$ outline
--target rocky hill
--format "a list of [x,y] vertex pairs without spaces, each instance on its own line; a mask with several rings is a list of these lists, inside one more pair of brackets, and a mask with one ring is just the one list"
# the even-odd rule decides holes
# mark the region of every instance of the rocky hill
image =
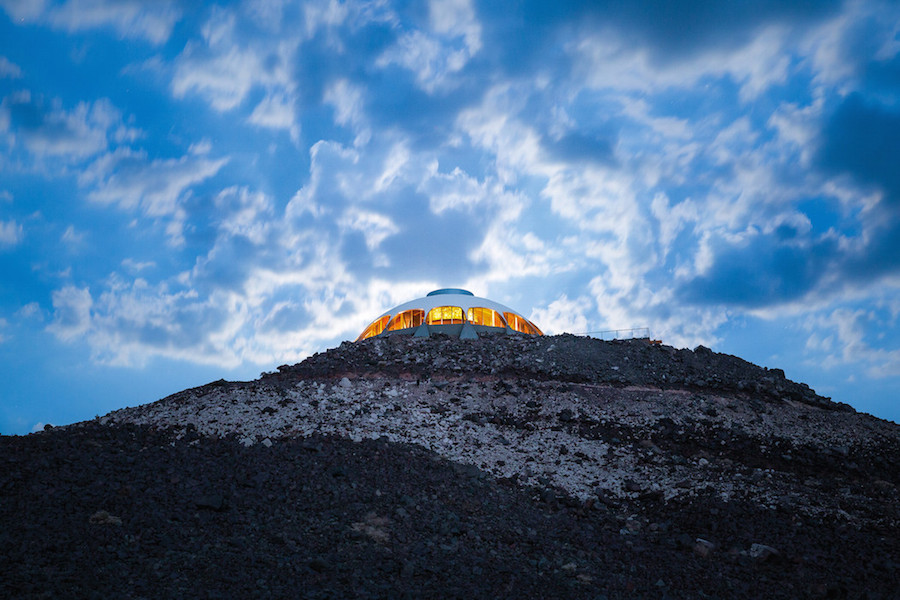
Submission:
[[774,370],[706,349],[680,350],[639,340],[609,342],[566,335],[541,337],[503,336],[466,340],[396,336],[349,343],[249,382],[216,382],[143,406],[120,410],[93,421],[26,436],[0,438],[0,557],[9,576],[0,579],[0,595],[23,597],[324,597],[823,598],[897,598],[900,587],[899,427],[833,402]]

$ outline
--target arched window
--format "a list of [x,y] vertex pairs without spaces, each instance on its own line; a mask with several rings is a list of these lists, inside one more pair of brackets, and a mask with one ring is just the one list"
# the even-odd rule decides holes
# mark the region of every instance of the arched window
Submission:
[[430,310],[426,318],[426,324],[431,325],[462,324],[464,321],[462,308],[453,306],[440,306]]
[[357,339],[356,341],[360,341],[368,338],[376,336],[382,333],[390,320],[390,315],[385,315],[376,320],[369,325]]
[[506,328],[506,323],[499,313],[492,309],[481,307],[473,307],[468,309],[467,314],[468,321],[474,325],[478,325],[503,328]]
[[425,313],[423,309],[411,309],[400,313],[394,317],[387,329],[389,331],[394,331],[416,327],[420,326],[424,320]]
[[504,312],[504,316],[511,329],[523,333],[533,335],[542,335],[542,332],[528,320],[514,313],[508,312]]

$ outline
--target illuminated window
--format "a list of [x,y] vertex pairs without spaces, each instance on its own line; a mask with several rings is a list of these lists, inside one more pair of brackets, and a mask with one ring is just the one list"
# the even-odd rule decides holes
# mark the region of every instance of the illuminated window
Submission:
[[542,333],[528,320],[520,316],[510,312],[504,312],[504,316],[511,329],[522,333],[534,335],[542,335]]
[[423,323],[425,314],[423,309],[411,309],[400,313],[393,319],[388,327],[388,331],[395,331],[419,326]]
[[497,311],[488,308],[478,307],[473,307],[468,309],[467,314],[468,321],[475,325],[480,325],[493,327],[506,328],[506,323]]
[[385,315],[370,324],[357,339],[356,341],[360,341],[372,337],[376,336],[383,332],[390,319],[390,315]]
[[462,324],[464,321],[462,308],[451,306],[440,306],[430,310],[425,321],[429,325]]

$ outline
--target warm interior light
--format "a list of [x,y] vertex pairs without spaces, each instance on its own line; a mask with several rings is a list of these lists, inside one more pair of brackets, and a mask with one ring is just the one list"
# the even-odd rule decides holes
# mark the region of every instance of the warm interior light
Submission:
[[524,318],[511,312],[504,312],[504,316],[511,329],[523,333],[533,335],[543,335],[531,322]]
[[460,324],[464,323],[462,308],[453,306],[440,306],[430,310],[426,318],[427,325],[437,325]]
[[423,309],[411,309],[400,313],[394,317],[387,329],[389,331],[395,331],[409,328],[418,327],[423,323],[425,314]]
[[369,325],[357,339],[356,341],[360,341],[372,337],[379,335],[384,330],[390,319],[390,315],[385,315],[376,320]]
[[480,325],[493,327],[506,328],[506,323],[497,311],[488,308],[480,307],[473,307],[468,309],[467,314],[468,321],[474,325]]

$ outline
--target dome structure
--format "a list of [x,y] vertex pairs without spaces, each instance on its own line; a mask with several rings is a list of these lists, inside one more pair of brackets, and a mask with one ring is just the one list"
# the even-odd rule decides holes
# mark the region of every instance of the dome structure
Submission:
[[477,339],[480,333],[519,333],[529,335],[543,335],[540,329],[522,315],[505,306],[491,300],[475,296],[469,291],[456,288],[445,288],[430,292],[427,296],[397,306],[379,316],[355,340],[360,341],[371,337],[404,334],[427,338],[432,333],[442,333],[463,339]]

